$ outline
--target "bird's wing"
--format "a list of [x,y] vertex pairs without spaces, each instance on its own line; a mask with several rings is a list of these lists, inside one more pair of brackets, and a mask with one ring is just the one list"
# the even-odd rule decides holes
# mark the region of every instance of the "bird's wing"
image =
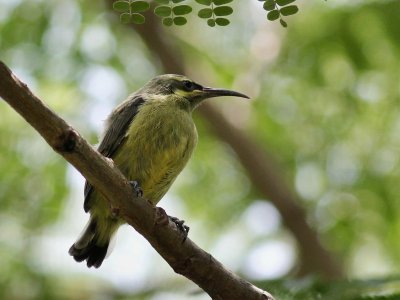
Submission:
[[[140,96],[134,96],[122,107],[120,106],[115,109],[110,116],[107,121],[108,125],[103,138],[98,148],[98,150],[103,156],[107,157],[112,158],[116,152],[123,144],[126,138],[126,134],[129,127],[136,115],[140,106],[144,103],[145,99]],[[93,190],[93,186],[86,180],[84,191],[84,208],[85,212],[88,212],[91,206],[90,196]]]

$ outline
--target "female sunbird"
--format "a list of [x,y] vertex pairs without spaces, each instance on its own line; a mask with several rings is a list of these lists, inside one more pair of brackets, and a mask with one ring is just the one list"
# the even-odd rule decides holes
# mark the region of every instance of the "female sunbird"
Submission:
[[[204,87],[181,75],[168,74],[155,77],[142,88],[128,97],[127,99],[114,109],[106,121],[105,133],[98,149],[101,154],[114,160],[115,164],[128,179],[136,184],[135,189],[155,205],[159,202],[188,161],[196,145],[198,137],[196,128],[191,116],[192,112],[204,99],[221,96],[232,96],[250,98],[243,94],[229,90]],[[106,255],[111,237],[125,221],[112,214],[108,201],[86,180],[84,192],[84,212],[90,212],[90,219],[84,231],[77,241],[71,246],[69,253],[78,262],[86,260],[88,267],[100,267]]]

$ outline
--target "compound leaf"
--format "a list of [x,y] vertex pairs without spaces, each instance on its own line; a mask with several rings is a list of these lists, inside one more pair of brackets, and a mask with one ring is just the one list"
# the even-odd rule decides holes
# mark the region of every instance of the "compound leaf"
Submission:
[[179,5],[174,7],[173,8],[173,12],[174,14],[179,16],[180,15],[184,15],[190,13],[192,11],[192,7],[188,5]]
[[129,13],[123,13],[120,15],[120,19],[121,23],[126,24],[131,23],[131,14]]
[[294,14],[298,12],[298,7],[295,5],[289,5],[291,6],[286,6],[280,9],[281,14],[285,16],[293,15]]
[[135,1],[131,3],[131,8],[133,12],[143,12],[149,9],[150,8],[150,4],[148,2],[144,1]]
[[133,13],[131,16],[131,21],[136,24],[143,24],[145,21],[145,17],[141,14],[137,13]]
[[198,16],[201,18],[205,18],[207,19],[212,17],[212,12],[213,12],[211,8],[203,8],[205,9],[201,9],[198,13]]
[[214,8],[214,14],[218,16],[225,16],[229,15],[233,13],[233,9],[229,6],[219,6]]
[[129,2],[125,1],[117,1],[113,3],[113,9],[118,12],[124,12],[129,11]]
[[154,12],[157,16],[162,17],[166,17],[170,16],[172,11],[171,7],[167,6],[159,6],[155,8]]
[[187,19],[184,17],[175,17],[173,20],[174,24],[178,26],[181,26],[186,24],[187,23]]
[[231,2],[234,0],[214,0],[212,1],[216,6],[217,4],[217,6],[226,4]]
[[164,18],[162,21],[165,26],[171,26],[173,23],[173,19],[171,18]]
[[278,19],[280,15],[279,11],[277,10],[273,10],[269,12],[268,11],[267,18],[268,20],[273,21]]
[[270,11],[274,9],[275,9],[276,5],[276,2],[273,0],[268,0],[264,3],[263,7],[265,10]]
[[230,24],[230,21],[228,19],[224,18],[216,18],[215,21],[217,25],[222,26],[226,26]]
[[195,0],[196,2],[202,5],[210,6],[212,1],[210,0]]
[[276,0],[276,3],[280,6],[285,6],[289,4],[294,2],[296,0]]

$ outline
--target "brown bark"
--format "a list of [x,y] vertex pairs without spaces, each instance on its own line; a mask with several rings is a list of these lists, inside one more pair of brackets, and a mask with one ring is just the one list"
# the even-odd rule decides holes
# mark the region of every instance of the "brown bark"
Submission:
[[22,116],[29,123],[38,131],[51,147],[68,161],[94,186],[108,199],[114,212],[118,214],[137,231],[142,234],[175,271],[196,283],[214,299],[238,300],[247,299],[274,299],[270,294],[258,288],[229,271],[218,261],[199,247],[189,239],[182,243],[182,237],[174,224],[168,221],[168,217],[162,208],[155,207],[149,202],[135,196],[133,190],[126,179],[110,159],[104,157],[90,146],[69,124],[59,117],[29,90],[27,86],[16,78],[4,63],[0,62],[0,96]]

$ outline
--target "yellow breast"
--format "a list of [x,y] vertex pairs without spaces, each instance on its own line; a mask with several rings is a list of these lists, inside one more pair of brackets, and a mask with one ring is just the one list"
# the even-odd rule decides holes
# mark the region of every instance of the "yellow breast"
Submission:
[[194,149],[197,142],[197,132],[195,126],[189,113],[176,107],[167,106],[161,104],[144,105],[139,112],[132,123],[128,131],[125,143],[115,156],[114,160],[117,165],[129,180],[134,180],[138,181],[144,193],[144,197],[155,204],[162,198],[178,175],[186,165]]

